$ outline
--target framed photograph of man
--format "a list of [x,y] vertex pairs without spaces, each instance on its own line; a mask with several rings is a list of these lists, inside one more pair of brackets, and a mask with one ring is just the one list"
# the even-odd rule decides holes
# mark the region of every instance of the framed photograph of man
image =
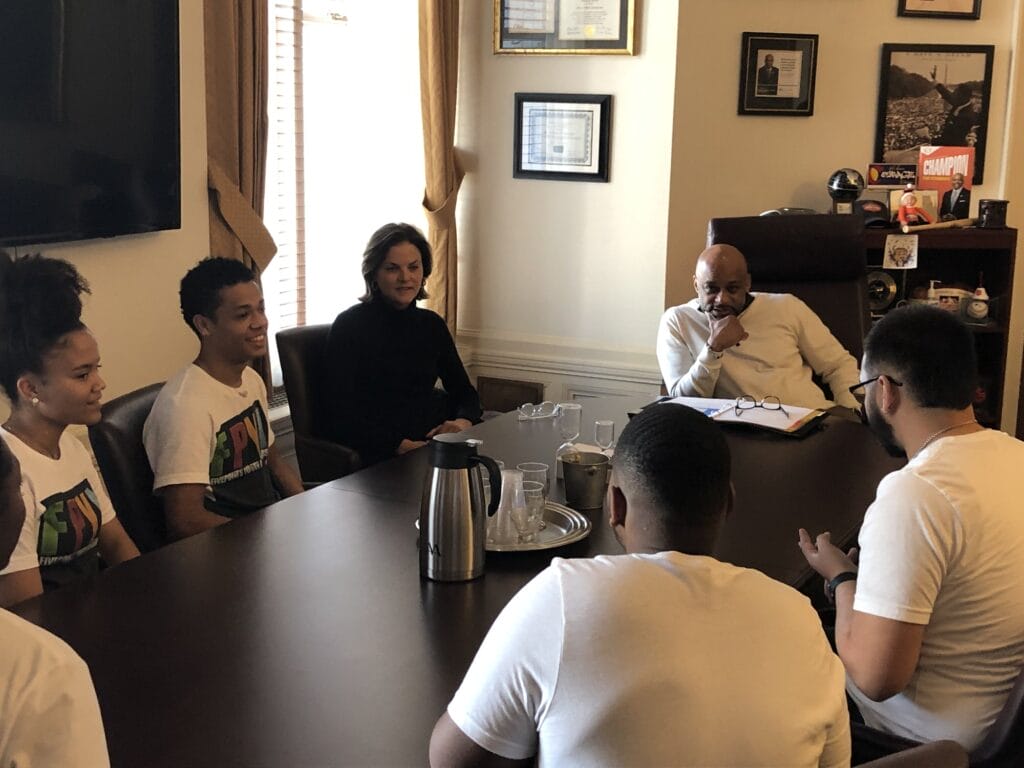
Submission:
[[964,19],[976,20],[980,18],[981,6],[981,0],[899,0],[898,11],[898,16]]
[[738,115],[755,115],[809,116],[813,114],[818,35],[808,35],[746,32],[742,34]]
[[875,162],[898,163],[916,163],[921,145],[970,146],[975,148],[974,185],[983,182],[994,47],[990,45],[965,45],[883,44],[874,158]]

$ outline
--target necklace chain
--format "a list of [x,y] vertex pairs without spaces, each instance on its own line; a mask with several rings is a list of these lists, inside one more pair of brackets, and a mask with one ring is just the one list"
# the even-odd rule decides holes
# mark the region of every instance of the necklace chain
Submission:
[[921,452],[936,439],[946,433],[958,428],[978,423],[976,419],[972,419],[967,421],[966,421],[942,428],[931,435],[926,439],[918,450],[917,453]]
[[59,460],[59,449],[55,452],[49,450],[41,445],[37,442],[29,438],[19,430],[14,429],[8,422],[3,425],[4,429],[12,434],[24,443],[34,450],[54,460]]

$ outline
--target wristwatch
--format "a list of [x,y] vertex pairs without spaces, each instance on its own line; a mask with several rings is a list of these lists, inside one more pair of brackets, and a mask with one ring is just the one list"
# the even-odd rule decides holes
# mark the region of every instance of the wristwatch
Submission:
[[830,603],[834,603],[835,597],[835,591],[839,585],[845,582],[857,579],[857,572],[847,571],[839,574],[832,579],[826,582],[825,587],[826,596]]

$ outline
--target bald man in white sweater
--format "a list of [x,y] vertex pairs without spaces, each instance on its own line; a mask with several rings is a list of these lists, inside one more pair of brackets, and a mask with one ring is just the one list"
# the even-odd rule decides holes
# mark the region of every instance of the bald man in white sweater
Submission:
[[[839,405],[854,409],[860,407],[848,388],[859,381],[858,363],[842,346],[812,310],[794,295],[751,292],[751,279],[744,255],[733,246],[722,244],[709,247],[699,255],[693,282],[698,298],[667,310],[660,321],[656,350],[663,378],[670,395],[700,397],[776,396],[785,404],[824,409]],[[823,391],[811,379],[816,372],[833,392],[834,402],[827,399]]]

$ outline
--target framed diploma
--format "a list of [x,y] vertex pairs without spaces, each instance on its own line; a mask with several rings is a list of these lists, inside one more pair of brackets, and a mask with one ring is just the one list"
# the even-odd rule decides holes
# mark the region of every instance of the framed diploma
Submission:
[[501,54],[614,54],[633,55],[634,48],[635,0],[494,0],[494,53]]
[[911,17],[922,17],[978,20],[980,18],[981,8],[981,0],[899,0],[898,16]]
[[605,182],[609,181],[609,137],[612,97],[607,95],[531,93],[515,93],[514,157],[513,176],[517,178]]

